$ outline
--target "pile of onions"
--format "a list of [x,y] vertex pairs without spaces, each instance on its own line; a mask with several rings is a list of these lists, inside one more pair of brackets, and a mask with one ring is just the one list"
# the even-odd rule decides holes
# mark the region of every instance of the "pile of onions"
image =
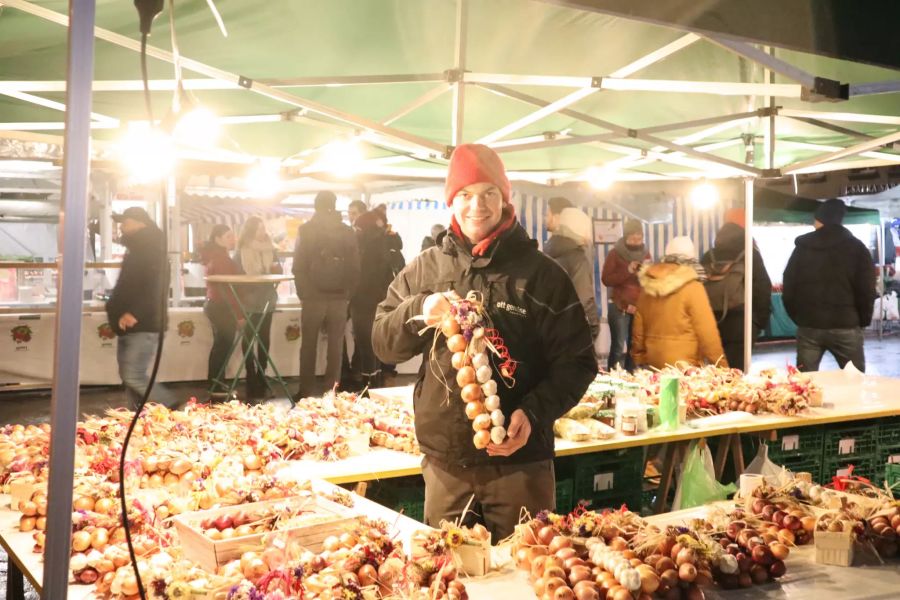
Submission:
[[744,588],[763,584],[783,576],[786,571],[785,560],[790,554],[789,546],[773,531],[783,532],[773,525],[769,531],[761,532],[749,527],[742,521],[734,521],[726,527],[725,536],[720,539],[721,547],[737,561],[737,572],[727,572],[723,569],[721,560],[714,572],[717,583],[725,589]]
[[790,506],[785,502],[774,503],[764,498],[754,498],[750,504],[751,513],[767,522],[766,531],[774,535],[784,544],[789,546],[811,544],[816,521],[816,517],[801,507],[799,503]]
[[141,487],[155,489],[163,487],[173,487],[180,486],[189,489],[198,477],[200,470],[200,464],[195,465],[185,457],[170,458],[153,456],[142,456],[141,463],[143,473],[141,477]]
[[472,425],[474,431],[473,442],[476,448],[483,449],[490,443],[501,444],[506,437],[505,416],[501,409],[497,383],[493,378],[493,372],[488,354],[489,350],[482,324],[483,318],[470,299],[459,302],[469,308],[466,313],[447,314],[440,323],[440,330],[446,340],[446,345],[452,354],[451,365],[456,371],[456,382],[460,390],[460,398],[465,404],[465,412]]
[[873,516],[868,519],[866,525],[867,536],[872,540],[879,555],[883,558],[892,558],[897,556],[898,552],[898,538],[900,538],[900,508],[894,506]]

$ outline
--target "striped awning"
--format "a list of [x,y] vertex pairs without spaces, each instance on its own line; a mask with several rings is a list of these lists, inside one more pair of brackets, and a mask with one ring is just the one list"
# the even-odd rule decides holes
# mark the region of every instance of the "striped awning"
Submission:
[[241,225],[251,217],[255,216],[267,221],[281,217],[311,217],[314,211],[310,208],[288,207],[278,205],[258,206],[243,204],[232,204],[221,201],[216,203],[190,203],[180,207],[181,224],[195,224],[199,223],[216,224],[222,224],[234,227]]

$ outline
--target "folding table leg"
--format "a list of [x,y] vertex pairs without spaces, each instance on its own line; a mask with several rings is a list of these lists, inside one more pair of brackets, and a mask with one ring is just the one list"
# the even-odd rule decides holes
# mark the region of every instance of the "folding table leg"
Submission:
[[719,444],[717,448],[716,455],[714,462],[716,479],[721,480],[729,450],[731,447],[731,439],[734,435],[730,434],[719,437]]
[[365,497],[367,490],[367,482],[358,482],[354,488],[354,493],[360,496]]
[[664,454],[663,463],[657,497],[653,509],[654,514],[659,514],[665,511],[667,497],[670,489],[677,455],[677,450],[678,442],[671,442],[664,445]]
[[745,471],[745,465],[742,446],[739,433],[731,436],[731,443],[732,457],[736,475],[737,478]]
[[13,560],[7,555],[7,575],[6,596],[7,600],[24,600],[24,578],[22,572]]

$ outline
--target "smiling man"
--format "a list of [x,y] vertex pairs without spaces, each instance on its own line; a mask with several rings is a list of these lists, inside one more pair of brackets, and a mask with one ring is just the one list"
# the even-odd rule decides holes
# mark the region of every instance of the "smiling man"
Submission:
[[[578,402],[597,371],[588,323],[571,281],[559,265],[540,252],[516,220],[510,200],[511,187],[499,156],[485,145],[468,144],[457,147],[451,158],[445,187],[446,199],[454,212],[450,227],[437,246],[424,251],[395,278],[378,310],[373,336],[374,352],[385,362],[400,363],[422,353],[423,360],[414,394],[416,436],[425,456],[422,465],[426,487],[425,518],[432,527],[459,518],[471,496],[476,497],[473,506],[497,541],[511,534],[523,506],[532,513],[555,506],[553,422]],[[463,296],[474,289],[483,297],[492,326],[499,332],[518,366],[512,387],[501,384],[498,391],[507,425],[508,439],[478,451],[472,441],[472,426],[465,413],[446,343],[434,343],[434,329],[419,336],[423,315],[429,324],[436,324],[450,309],[448,297]],[[501,380],[494,364],[494,379]]]

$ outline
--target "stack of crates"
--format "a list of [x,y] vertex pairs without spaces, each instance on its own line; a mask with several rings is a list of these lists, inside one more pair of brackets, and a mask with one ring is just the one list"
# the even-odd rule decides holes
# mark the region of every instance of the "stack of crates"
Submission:
[[868,422],[844,423],[826,427],[823,452],[823,464],[822,483],[830,483],[834,476],[847,475],[849,466],[853,465],[853,475],[876,481],[883,475],[884,471],[877,458],[879,425],[874,422]]
[[[814,481],[821,481],[823,473],[822,463],[824,439],[825,435],[823,426],[809,426],[775,431],[778,437],[773,441],[759,442],[768,444],[768,459],[778,465],[784,467],[793,473],[806,472],[810,473]],[[744,449],[746,460],[751,460],[759,447],[753,443],[754,436],[745,436],[745,443]],[[746,443],[749,438],[750,444]]]
[[575,501],[573,496],[574,492],[574,482],[572,478],[561,478],[557,477],[556,486],[556,506],[555,513],[565,515],[573,510],[575,506]]
[[[892,482],[888,479],[889,471],[896,474],[900,468],[900,417],[884,418],[879,422],[878,429],[877,460],[877,466],[878,470],[874,484],[881,487],[886,479],[891,486]],[[894,489],[895,496],[900,497],[900,486]],[[888,465],[897,465],[896,469],[890,470]]]
[[370,483],[367,493],[369,499],[419,522],[424,522],[424,500],[425,496],[424,483],[421,477],[408,477]]
[[643,447],[601,452],[577,456],[572,466],[574,502],[587,501],[591,509],[597,510],[608,509],[617,509],[624,505],[636,512],[640,512],[641,508],[644,467],[644,458]]

